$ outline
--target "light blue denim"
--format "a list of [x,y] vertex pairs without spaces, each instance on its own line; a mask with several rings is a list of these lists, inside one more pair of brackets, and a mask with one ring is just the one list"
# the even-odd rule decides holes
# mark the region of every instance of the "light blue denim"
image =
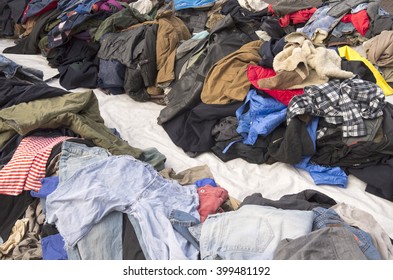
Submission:
[[110,153],[106,149],[99,147],[89,147],[83,144],[68,141],[64,141],[62,145],[62,152],[59,162],[59,184],[61,184],[69,179],[75,173],[79,170],[93,163],[102,159],[110,156]]
[[317,207],[312,210],[314,213],[313,230],[315,230],[327,227],[336,227],[340,226],[348,229],[357,237],[356,240],[360,249],[368,259],[373,260],[381,260],[381,256],[378,250],[373,243],[370,235],[362,230],[358,228],[351,226],[344,221],[333,209],[326,209],[321,207]]
[[[113,212],[91,228],[91,230],[74,246],[66,248],[69,260],[122,260],[122,213],[118,212]],[[83,144],[65,141],[62,145],[62,153],[59,162],[59,176],[60,188],[62,182],[67,181],[77,171],[95,162],[110,156],[110,154],[106,149],[98,147],[88,147]]]
[[29,78],[30,78],[31,81],[36,81],[37,83],[42,82],[43,76],[43,72],[40,70],[32,68],[24,67],[18,64],[1,54],[0,55],[0,72],[3,72],[6,78],[11,78],[15,76],[15,75],[18,71]]
[[98,224],[94,225],[87,235],[77,242],[76,246],[67,248],[68,260],[122,260],[122,231],[123,225],[121,212],[111,212],[101,220]]
[[308,37],[312,38],[314,33],[317,29],[321,29],[329,32],[340,22],[341,18],[342,17],[336,18],[329,15],[328,16],[329,6],[324,6],[319,8],[318,8],[307,22],[305,26],[302,28],[298,28],[297,31],[305,33]]
[[311,232],[313,219],[313,211],[285,210],[267,206],[253,205],[245,205],[236,211],[228,212],[221,214],[209,215],[202,225],[202,230],[200,240],[200,251],[202,260],[220,259],[233,260],[263,259],[268,260],[272,259],[275,250],[280,241],[285,238],[293,239],[307,234]]
[[348,34],[352,34],[355,29],[354,25],[350,22],[344,23],[345,22],[341,22],[333,29],[331,34],[337,38],[342,38],[340,37],[345,36]]
[[184,238],[190,242],[189,246],[190,245],[194,246],[199,252],[199,243],[193,236],[189,231],[189,227],[191,227],[195,225],[200,224],[200,220],[197,219],[188,213],[178,210],[174,209],[170,214],[169,218],[171,222],[174,229],[181,234]]
[[191,248],[186,252],[187,240],[174,230],[168,217],[174,208],[186,212],[199,219],[199,214],[197,210],[199,203],[199,199],[195,185],[182,186],[175,181],[165,179],[158,174],[150,164],[138,160],[130,156],[112,156],[89,165],[79,170],[69,179],[61,184],[55,192],[47,197],[47,219],[49,223],[55,223],[65,240],[66,245],[73,246],[90,231],[93,226],[99,222],[108,214],[114,211],[118,211],[132,215],[139,222],[144,242],[149,256],[153,259],[197,259],[199,251]]
[[4,73],[6,78],[11,78],[15,75],[17,71],[21,66],[15,63],[15,62],[0,54],[0,71]]

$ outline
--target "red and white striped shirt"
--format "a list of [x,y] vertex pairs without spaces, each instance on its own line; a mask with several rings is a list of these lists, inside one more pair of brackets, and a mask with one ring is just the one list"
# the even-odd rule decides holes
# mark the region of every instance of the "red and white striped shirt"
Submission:
[[57,144],[62,142],[72,137],[65,136],[55,137],[29,136],[23,139],[17,148],[12,158],[0,171],[0,194],[13,195],[19,195],[24,190],[33,190],[37,192],[41,187],[40,179],[45,177],[47,161],[51,153],[53,147]]

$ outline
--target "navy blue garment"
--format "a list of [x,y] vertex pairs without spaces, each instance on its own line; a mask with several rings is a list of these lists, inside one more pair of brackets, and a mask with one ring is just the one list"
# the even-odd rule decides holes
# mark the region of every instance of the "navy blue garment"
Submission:
[[273,38],[270,40],[263,43],[259,51],[259,55],[261,56],[261,59],[258,65],[269,68],[273,68],[273,62],[274,58],[278,53],[282,51],[286,43],[284,37],[280,38],[282,39]]
[[86,14],[90,13],[94,4],[100,1],[101,0],[83,0],[82,3],[81,3],[76,7],[74,11],[81,14]]
[[124,93],[124,81],[126,66],[122,64],[116,60],[110,60],[100,59],[99,62],[98,83],[98,87],[105,90],[105,91],[115,95]]
[[44,83],[33,83],[21,80],[16,78],[8,79],[0,76],[0,109],[6,108],[22,103],[42,99],[50,98],[64,95],[70,93],[60,88],[52,87]]

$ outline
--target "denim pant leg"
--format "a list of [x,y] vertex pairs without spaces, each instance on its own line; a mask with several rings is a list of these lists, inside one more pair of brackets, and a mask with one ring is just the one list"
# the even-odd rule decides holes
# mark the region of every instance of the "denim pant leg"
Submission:
[[68,260],[122,260],[122,227],[123,225],[121,212],[111,212],[101,220],[98,224],[94,225],[90,232],[79,241],[76,246],[67,248]]
[[169,218],[171,222],[174,229],[178,232],[192,245],[199,251],[199,243],[190,232],[189,228],[198,224],[200,224],[200,221],[188,213],[184,212],[183,211],[174,209],[170,214]]
[[[172,259],[193,259],[195,260],[199,258],[199,250],[194,247],[188,240],[177,231],[173,227],[170,220],[170,214],[175,210],[179,210],[188,213],[196,219],[200,218],[197,210],[199,203],[199,199],[195,185],[185,186],[181,186],[176,182],[165,179],[160,176],[156,176],[154,180],[135,203],[133,215],[139,222],[148,252],[151,258],[159,260]],[[156,172],[150,167],[146,167],[152,172]],[[167,245],[162,247],[163,242]],[[154,211],[154,215],[150,214]]]
[[141,234],[149,256],[153,259],[197,259],[199,251],[192,246],[187,247],[188,241],[174,230],[169,220],[170,212],[174,209],[185,211],[199,220],[199,214],[197,210],[199,203],[199,198],[195,186],[182,186],[176,182],[165,179],[158,174],[150,164],[137,160],[130,156],[111,156],[78,170],[75,174],[48,197],[48,214],[47,218],[49,223],[56,223],[57,228],[64,238],[66,245],[74,246],[90,231],[93,226],[101,221],[105,216],[114,211],[118,211],[129,214],[136,218],[141,228]]
[[[102,220],[92,228],[90,232],[73,247],[68,247],[67,250],[68,258],[72,260],[105,259],[122,259],[122,213],[118,212],[114,212],[102,219]],[[62,155],[60,159],[60,185],[67,180],[77,171],[88,165],[106,157],[110,156],[109,152],[105,149],[98,147],[87,147],[86,145],[73,142],[64,141],[62,148]]]

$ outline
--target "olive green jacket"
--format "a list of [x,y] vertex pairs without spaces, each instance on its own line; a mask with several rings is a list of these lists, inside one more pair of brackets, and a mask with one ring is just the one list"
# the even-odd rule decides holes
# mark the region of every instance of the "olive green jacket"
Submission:
[[[16,105],[0,110],[0,147],[2,146],[16,134],[25,135],[37,129],[48,129],[67,128],[84,138],[90,140],[96,145],[103,148],[108,149],[111,154],[116,155],[129,155],[142,160],[146,157],[143,150],[131,146],[125,141],[113,134],[111,130],[105,126],[104,121],[100,114],[98,101],[93,91],[90,90],[85,92],[71,93],[62,96],[28,102]],[[154,161],[154,165],[161,165],[166,158],[158,152],[153,156],[149,155],[149,160]],[[151,149],[148,153],[151,153]]]

